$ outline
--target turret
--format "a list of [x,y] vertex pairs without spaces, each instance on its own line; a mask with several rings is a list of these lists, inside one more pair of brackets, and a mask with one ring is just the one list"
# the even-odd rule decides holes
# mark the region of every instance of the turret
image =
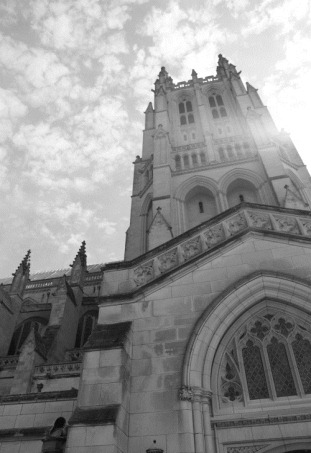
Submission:
[[153,129],[154,127],[154,112],[153,107],[151,102],[149,102],[148,106],[145,112],[145,130]]

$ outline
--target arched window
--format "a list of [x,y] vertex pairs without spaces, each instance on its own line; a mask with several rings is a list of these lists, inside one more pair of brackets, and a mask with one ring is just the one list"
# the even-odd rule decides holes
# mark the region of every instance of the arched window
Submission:
[[228,145],[227,148],[227,152],[228,158],[232,160],[233,158],[234,160],[234,155],[233,151],[232,146]]
[[238,157],[243,157],[243,153],[240,145],[239,144],[235,144],[235,148],[236,154]]
[[180,102],[179,105],[180,125],[185,125],[194,123],[194,120],[193,109],[191,101],[185,101]]
[[250,182],[246,180],[238,178],[229,185],[227,189],[227,199],[229,207],[233,207],[241,202],[241,196],[243,196],[243,201],[251,203],[259,203],[258,196],[256,187]]
[[221,117],[226,117],[227,115],[226,109],[224,107],[220,107],[220,113]]
[[177,171],[181,170],[181,160],[179,155],[178,154],[175,158],[175,167]]
[[243,144],[243,148],[246,154],[250,154],[250,146],[248,142],[244,142]]
[[196,154],[192,154],[192,163],[194,167],[198,166],[198,165],[197,155]]
[[227,117],[227,114],[222,97],[220,94],[215,95],[214,93],[213,95],[208,97],[209,104],[212,111],[212,115],[214,119],[217,119],[221,117]]
[[206,165],[206,156],[204,152],[201,152],[200,155],[200,157],[202,165]]
[[217,213],[216,201],[212,192],[206,188],[201,186],[197,186],[190,190],[185,199],[185,211],[187,223],[187,228],[189,229],[215,216]]
[[97,322],[98,313],[96,310],[92,310],[85,313],[79,322],[76,339],[75,347],[77,348],[81,348],[85,344],[93,330]]
[[221,95],[216,95],[216,99],[217,103],[218,106],[222,106],[224,105]]
[[220,161],[224,161],[226,158],[224,150],[221,146],[218,150],[219,157]]
[[26,320],[21,324],[17,328],[14,333],[9,348],[8,355],[14,355],[19,354],[20,350],[32,329],[33,329],[41,334],[47,322],[44,318],[30,318]]
[[184,155],[183,158],[184,168],[189,168],[189,157],[188,155]]
[[275,309],[267,307],[257,314],[253,316],[239,328],[235,329],[235,333],[224,353],[221,367],[222,371],[221,386],[222,403],[237,401],[244,402],[262,399],[272,399],[295,396],[303,397],[311,394],[311,331],[307,322],[283,311],[279,312]]

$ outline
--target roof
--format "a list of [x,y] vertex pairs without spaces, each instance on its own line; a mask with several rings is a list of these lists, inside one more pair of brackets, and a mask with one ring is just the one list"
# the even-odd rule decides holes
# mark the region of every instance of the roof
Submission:
[[[46,280],[49,279],[63,277],[61,276],[65,275],[69,276],[71,272],[71,268],[63,268],[65,269],[60,269],[48,271],[38,271],[30,274],[30,281]],[[87,270],[89,273],[93,273],[100,272],[102,267],[104,266],[104,262],[99,264],[87,265]],[[0,284],[10,284],[12,281],[12,277],[6,277],[8,278],[4,278],[0,279]]]

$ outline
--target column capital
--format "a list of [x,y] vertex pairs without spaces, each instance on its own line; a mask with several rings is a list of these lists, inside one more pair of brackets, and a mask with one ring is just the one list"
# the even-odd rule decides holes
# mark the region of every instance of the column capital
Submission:
[[187,401],[202,402],[208,403],[212,396],[212,391],[208,390],[198,387],[182,386],[179,390],[179,399],[183,401]]

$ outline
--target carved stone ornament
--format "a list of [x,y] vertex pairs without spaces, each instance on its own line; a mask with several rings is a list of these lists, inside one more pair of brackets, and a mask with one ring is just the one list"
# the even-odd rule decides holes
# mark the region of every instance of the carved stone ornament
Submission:
[[200,237],[193,238],[195,239],[190,240],[181,246],[182,252],[183,257],[185,261],[189,260],[191,258],[196,255],[200,253],[201,250]]
[[251,222],[251,226],[258,228],[269,230],[272,230],[272,227],[270,218],[268,214],[252,212],[247,212]]
[[299,219],[301,223],[305,233],[307,236],[311,236],[311,221]]
[[267,444],[261,445],[251,445],[247,446],[243,445],[244,446],[227,447],[227,453],[254,453],[268,446]]
[[186,386],[182,386],[179,390],[179,399],[183,401],[192,401],[194,396],[193,391],[191,388],[191,387]]
[[204,244],[206,248],[210,248],[222,241],[225,240],[225,234],[222,225],[218,225],[209,229],[203,233],[203,238]]
[[278,230],[285,232],[287,232],[293,234],[300,234],[299,228],[298,226],[295,218],[282,216],[274,216],[275,222],[276,220]]
[[241,213],[231,218],[227,223],[228,230],[231,235],[233,235],[246,228],[247,228],[247,222],[245,217],[243,213]]
[[140,286],[145,284],[151,280],[153,279],[154,275],[153,266],[153,262],[140,266],[134,270],[134,281],[137,286]]
[[177,249],[178,248],[175,248],[167,253],[158,257],[158,268],[161,274],[162,273],[163,273],[174,267],[178,264]]

